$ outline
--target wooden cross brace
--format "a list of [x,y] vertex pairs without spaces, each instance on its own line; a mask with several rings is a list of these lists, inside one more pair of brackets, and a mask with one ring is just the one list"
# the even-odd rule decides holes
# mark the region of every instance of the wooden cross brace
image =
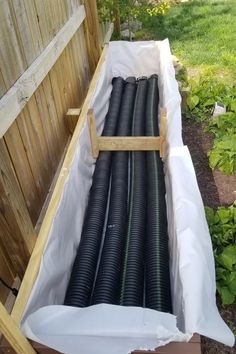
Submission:
[[92,154],[93,158],[97,158],[99,154],[99,151],[160,151],[160,155],[162,158],[165,156],[166,144],[166,138],[165,140],[166,132],[166,109],[161,109],[160,128],[160,136],[138,136],[133,137],[127,136],[114,136],[110,137],[104,136],[98,136],[96,129],[94,113],[92,109],[89,109],[88,114],[88,120],[90,135]]

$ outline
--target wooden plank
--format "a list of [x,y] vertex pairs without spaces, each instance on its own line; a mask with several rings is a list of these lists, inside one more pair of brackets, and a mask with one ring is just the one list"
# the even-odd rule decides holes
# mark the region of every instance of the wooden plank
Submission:
[[81,103],[82,90],[81,89],[81,82],[80,77],[83,70],[84,69],[80,67],[80,63],[78,59],[80,55],[80,53],[75,53],[73,44],[75,43],[74,36],[67,48],[68,48],[69,60],[72,71],[72,91],[74,95],[73,100],[73,107],[79,107]]
[[42,208],[41,209],[39,217],[35,226],[35,230],[38,235],[39,232],[41,227],[48,208],[51,198],[61,170],[66,153],[69,145],[71,138],[69,135],[68,141],[65,147],[60,160],[55,174],[53,180],[51,184],[46,198]]
[[36,90],[60,55],[74,34],[83,22],[85,15],[84,6],[80,6],[78,9],[57,34],[45,49],[33,63],[24,73],[4,96],[0,99],[0,137],[2,137],[12,123]]
[[43,50],[43,43],[38,21],[37,12],[35,6],[34,1],[30,0],[21,0],[21,2],[23,2],[26,13],[27,18],[30,32],[31,34],[33,44],[34,44],[36,56],[38,56]]
[[12,278],[15,278],[16,276],[17,275],[12,262],[11,257],[9,254],[8,250],[2,242],[1,237],[0,240],[0,248],[3,254],[3,258],[5,259],[5,264],[6,262],[7,268],[6,266],[7,269],[10,273]]
[[[6,258],[6,255],[2,248],[0,247],[0,276],[6,283],[11,285],[13,283],[14,279],[11,269],[9,268],[9,264]],[[9,292],[9,288],[8,290],[0,281],[0,301],[5,302],[5,301],[7,298]]]
[[6,87],[3,77],[1,70],[1,67],[0,69],[0,98],[4,95],[7,90]]
[[103,41],[103,45],[101,46],[103,46],[109,43],[110,40],[114,30],[114,24],[112,23],[110,23],[109,27],[106,33]]
[[7,312],[5,308],[0,301],[0,330],[8,341],[18,354],[36,354],[36,352],[28,341],[12,318]]
[[60,28],[64,25],[67,19],[67,13],[65,5],[65,1],[63,0],[59,0],[59,3],[55,5],[59,6],[58,7],[58,15],[60,26]]
[[143,136],[133,137],[129,137],[123,136],[125,137],[98,137],[98,146],[100,151],[152,151],[159,150],[160,148],[160,137],[151,137]]
[[16,302],[12,312],[12,315],[16,322],[19,323],[38,273],[43,252],[52,224],[62,194],[65,181],[68,175],[69,168],[72,162],[81,131],[85,122],[92,97],[97,84],[103,62],[104,62],[107,51],[107,47],[105,47],[90,85],[90,87],[82,108],[81,115],[72,138],[57,182],[43,223],[32,255],[29,262]]
[[31,64],[36,57],[37,56],[37,52],[33,41],[32,38],[29,26],[26,11],[24,6],[24,2],[21,0],[10,0],[9,3],[16,33],[17,33],[19,45],[20,45],[22,54],[27,65],[28,68],[30,64]]
[[88,54],[84,35],[83,28],[80,28],[75,35],[71,42],[72,44],[72,48],[74,53],[74,57],[77,58],[77,67],[79,78],[80,85],[81,89],[81,95],[80,99],[79,106],[81,106],[82,101],[86,95],[89,83],[91,79],[90,69],[89,65]]
[[[88,112],[88,121],[90,136],[92,155],[95,159],[98,157],[99,151],[151,151],[160,150],[161,146],[164,142],[164,138],[159,136],[153,137],[146,136],[126,137],[127,136],[121,137],[115,137],[117,136],[109,137],[103,137],[105,136],[99,137],[97,135],[94,114],[92,108]],[[162,126],[162,135],[165,130],[164,126]],[[164,116],[162,116],[163,122],[164,120]],[[162,121],[162,125],[164,124]]]
[[160,157],[163,158],[165,157],[166,151],[166,139],[167,121],[167,112],[166,108],[161,108],[160,113],[160,139],[161,137],[160,146]]
[[27,207],[29,211],[32,222],[35,224],[37,220],[38,216],[38,205],[40,205],[40,201],[37,188],[31,169],[29,162],[22,140],[17,123],[18,122],[14,122],[8,130],[4,136],[5,141],[14,167],[15,173],[19,182]]
[[99,154],[99,143],[97,134],[96,129],[94,113],[92,109],[89,109],[88,114],[88,121],[90,136],[91,148],[92,152],[92,156],[95,158],[97,158]]
[[46,7],[46,11],[48,12],[47,16],[49,16],[50,26],[50,31],[51,39],[55,36],[63,24],[61,17],[60,8],[60,1],[58,0],[56,1],[48,1],[45,3]]
[[34,2],[35,7],[37,15],[38,22],[42,39],[44,49],[48,44],[49,44],[51,36],[47,20],[48,20],[48,16],[47,12],[45,8],[45,3],[48,1],[42,0],[30,0]]
[[48,76],[46,76],[41,85],[43,89],[46,100],[46,102],[48,113],[48,119],[50,120],[51,124],[51,128],[53,132],[53,142],[55,146],[54,149],[56,153],[59,156],[54,156],[55,160],[58,162],[61,153],[63,149],[60,133],[59,125],[60,123],[58,119],[53,92],[52,89],[50,78],[49,74]]
[[101,53],[100,32],[99,26],[98,15],[97,9],[96,0],[85,0],[84,3],[86,13],[85,26],[86,40],[89,57],[90,69],[92,73],[93,73],[96,67],[96,66]]
[[23,196],[16,179],[4,141],[1,138],[0,143],[0,206],[1,204],[0,213],[0,237],[2,242],[8,250],[16,271],[20,277],[23,277],[24,272],[35,244],[36,236]]
[[[8,295],[6,301],[4,302],[4,306],[9,314],[10,314],[14,305],[16,297],[10,290],[8,293]],[[15,288],[15,289],[19,290],[21,282],[20,278],[17,275],[10,284],[13,289]],[[1,338],[0,340],[1,342]]]
[[79,116],[81,112],[81,109],[79,108],[72,108],[68,109],[68,110],[66,115],[71,116]]
[[71,134],[73,134],[75,128],[79,118],[81,110],[80,108],[76,108],[72,109],[72,108],[68,110],[66,115],[68,127]]
[[[20,48],[11,13],[10,8],[10,3],[6,0],[2,0],[0,3],[0,34],[1,32],[0,45],[1,49],[0,54],[1,70],[3,77],[5,83],[8,89],[20,76],[26,68],[26,63],[24,59]],[[0,120],[2,122],[2,116]]]
[[25,149],[31,168],[32,173],[34,177],[40,200],[40,204],[38,205],[39,211],[46,196],[47,191],[51,181],[52,174],[48,167],[49,159],[48,152],[41,120],[40,121],[39,113],[36,101],[34,96],[33,96],[18,118],[17,122],[22,139]]
[[54,174],[55,169],[57,165],[57,151],[55,142],[56,138],[55,133],[52,126],[47,106],[47,102],[43,88],[42,83],[38,88],[34,94],[35,99],[37,104],[38,114],[31,119],[40,119],[40,127],[42,127],[42,139],[39,143],[42,148],[45,144],[46,146],[45,150],[46,152],[45,156],[47,160],[48,169],[51,171],[50,176]]
[[67,111],[68,107],[65,100],[64,91],[64,78],[63,73],[61,69],[61,58],[60,58],[49,73],[50,83],[51,81],[52,94],[53,100],[54,98],[56,113],[57,111],[58,126],[60,141],[60,143],[64,146],[68,138],[67,128],[66,123],[64,118]]
[[69,44],[65,49],[62,54],[61,59],[63,56],[64,63],[64,67],[61,67],[62,70],[64,74],[65,81],[65,92],[66,104],[67,108],[72,106],[76,106],[76,100],[77,102],[76,95],[76,90],[77,92],[76,85],[75,72],[73,72],[73,62],[71,61]]

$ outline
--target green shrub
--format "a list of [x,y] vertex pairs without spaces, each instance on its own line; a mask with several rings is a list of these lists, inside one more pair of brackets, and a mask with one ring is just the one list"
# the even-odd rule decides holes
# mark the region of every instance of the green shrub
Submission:
[[219,207],[215,213],[212,208],[206,207],[205,209],[206,215],[212,240],[215,260],[216,272],[216,279],[217,289],[220,295],[223,304],[226,305],[232,304],[235,300],[236,294],[236,200],[234,204],[227,208],[225,207]]
[[214,134],[215,138],[214,137],[213,147],[209,154],[209,164],[212,169],[218,167],[220,171],[224,172],[228,175],[233,174],[236,170],[236,113],[232,112],[227,112],[226,114],[222,115],[216,117],[211,119],[208,124],[208,130]]
[[135,1],[137,0],[98,0],[97,3],[100,19],[103,21],[114,21],[118,15],[120,21],[131,21],[135,19],[144,20],[156,16],[160,15],[164,15],[167,10],[168,10],[170,6],[173,1],[169,0],[159,0],[153,1],[141,0]]
[[190,93],[187,99],[187,104],[188,108],[187,113],[187,118],[192,118],[196,120],[204,121],[208,119],[215,102],[221,102],[225,104],[228,110],[236,112],[236,87],[234,86],[225,84],[223,81],[215,79],[213,76],[209,75],[195,79],[189,80],[190,86]]

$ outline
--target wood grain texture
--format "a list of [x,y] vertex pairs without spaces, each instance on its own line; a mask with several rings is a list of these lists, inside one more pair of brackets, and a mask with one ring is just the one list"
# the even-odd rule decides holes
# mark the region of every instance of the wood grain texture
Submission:
[[38,208],[41,208],[46,197],[48,186],[49,188],[51,177],[51,172],[49,168],[49,154],[41,121],[37,104],[34,95],[28,104],[24,109],[21,114],[17,120],[17,122],[24,146],[26,153],[28,159],[31,167],[32,174],[33,174],[39,197],[39,203]]
[[10,10],[14,26],[15,31],[17,36],[19,45],[21,50],[22,56],[25,62],[27,67],[33,62],[37,55],[37,50],[33,41],[29,27],[28,19],[26,11],[24,4],[24,2],[20,0],[9,0],[9,2]]
[[[10,265],[12,264],[10,260],[6,258],[7,253],[4,246],[1,242],[1,239],[0,241],[0,277],[8,284],[12,284],[14,280],[14,275],[12,272],[13,268],[14,267]],[[4,303],[7,298],[9,291],[0,281],[0,301]]]
[[101,53],[101,47],[99,31],[99,24],[97,8],[96,4],[96,0],[85,0],[84,3],[86,14],[85,24],[86,40],[89,57],[90,68],[91,72],[94,72]]
[[96,70],[90,85],[89,90],[83,105],[79,121],[78,122],[73,135],[60,173],[45,217],[32,255],[28,266],[14,307],[12,313],[14,320],[19,323],[33,286],[39,270],[41,259],[45,245],[47,241],[49,233],[63,190],[64,184],[68,174],[69,168],[73,160],[74,154],[82,128],[87,117],[87,114],[93,94],[97,84],[103,62],[104,62],[107,51],[107,47],[105,47],[101,56]]
[[66,115],[68,128],[71,134],[73,134],[74,131],[80,115],[81,109],[79,108],[71,108],[67,111]]
[[161,108],[160,111],[160,157],[163,158],[165,157],[167,146],[166,147],[166,142],[167,124],[167,112],[166,108]]
[[99,154],[99,139],[97,135],[95,120],[94,113],[92,109],[89,109],[88,114],[88,123],[90,136],[91,150],[91,151],[93,158],[97,158]]
[[26,63],[19,43],[19,39],[14,27],[14,21],[12,17],[10,6],[10,2],[7,0],[2,0],[0,3],[0,34],[1,32],[0,41],[0,54],[1,70],[4,81],[7,89],[19,78],[26,68]]
[[[87,92],[90,79],[90,72],[87,49],[83,27],[78,25],[85,13],[81,9],[81,2],[77,0],[1,0],[0,5],[0,57],[1,61],[0,78],[0,93],[4,120],[10,110],[15,111],[15,120],[3,137],[2,144],[5,159],[11,167],[6,178],[11,180],[13,193],[8,193],[5,186],[1,185],[2,197],[0,204],[0,261],[2,276],[10,281],[9,271],[16,275],[15,268],[22,278],[35,241],[35,231],[33,238],[28,241],[29,231],[26,226],[19,226],[20,219],[24,219],[25,224],[29,223],[31,230],[37,222],[49,192],[58,165],[62,156],[70,134],[65,116],[69,107],[81,107]],[[72,18],[73,25],[73,34],[68,42],[64,42],[66,47],[59,57],[58,46],[61,42],[55,42],[55,37]],[[48,59],[40,65],[40,55],[44,52],[46,45],[54,38],[53,51],[57,50],[58,58],[52,67],[48,66]],[[20,95],[16,85],[5,95],[6,91],[21,77],[23,88]],[[32,77],[26,69],[30,69],[32,64],[35,71]],[[15,202],[9,202],[8,198],[12,198],[14,192]],[[78,116],[72,123],[74,129]],[[30,91],[33,87],[34,94],[30,97]],[[8,245],[9,239],[13,241]]]
[[[77,10],[39,56],[23,74],[5,95],[0,99],[0,137],[2,137],[5,132],[16,118],[48,73],[65,48],[85,18],[84,6],[80,6]],[[9,70],[8,74],[5,78],[2,71],[4,80],[7,84],[12,82],[12,71],[19,66],[20,60],[19,58],[19,63],[11,63],[6,66]],[[39,0],[38,5],[41,9],[43,2]],[[21,74],[25,67],[23,67],[18,70]],[[42,26],[48,28],[49,24],[45,24]],[[14,44],[17,48],[18,42]],[[45,38],[43,44],[47,42]],[[5,3],[3,0],[0,4]],[[10,12],[6,15],[10,16]],[[11,50],[7,48],[4,50]],[[1,58],[1,52],[0,54],[0,60]]]
[[38,216],[38,204],[40,204],[40,201],[36,185],[25,149],[20,133],[17,123],[18,122],[14,122],[5,135],[4,138],[14,169],[16,175],[21,189],[33,224],[35,224],[37,220]]
[[123,136],[125,137],[98,137],[98,146],[100,151],[151,151],[160,150],[160,137],[149,137],[143,136],[133,137],[129,137]]
[[42,36],[40,30],[38,17],[37,12],[34,1],[32,0],[19,0],[24,3],[25,12],[27,17],[28,23],[28,30],[29,30],[36,53],[36,57],[43,51],[44,47],[43,48],[43,43]]
[[16,353],[21,354],[36,354],[36,352],[21,331],[10,315],[8,313],[2,303],[0,301],[0,331],[5,337],[9,342],[16,352]]
[[0,238],[6,249],[8,250],[17,273],[22,277],[24,273],[34,246],[36,239],[36,235],[21,191],[14,172],[4,141],[1,138],[0,143],[0,218]]

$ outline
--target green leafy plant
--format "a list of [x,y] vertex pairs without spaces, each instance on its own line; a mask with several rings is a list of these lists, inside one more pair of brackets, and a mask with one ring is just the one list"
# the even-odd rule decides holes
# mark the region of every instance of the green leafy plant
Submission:
[[164,15],[169,8],[172,1],[170,0],[157,0],[153,1],[141,0],[98,0],[97,3],[99,13],[101,21],[111,21],[115,22],[116,32],[120,32],[120,25],[116,26],[117,23],[121,24],[120,21],[126,21],[129,23],[134,20],[137,19],[143,20],[152,17],[160,15]]
[[236,113],[232,112],[227,112],[226,114],[218,116],[213,118],[209,121],[207,130],[213,133],[215,137],[212,150],[209,153],[209,163],[211,168],[218,167],[220,171],[224,172],[228,175],[233,174],[236,170]]
[[221,297],[222,303],[225,305],[231,304],[235,301],[236,295],[236,200],[234,204],[227,208],[225,207],[219,207],[215,213],[212,208],[206,207],[205,210],[206,216],[208,223],[210,232],[212,239],[216,269],[216,277],[217,289]]
[[193,118],[197,120],[203,121],[209,118],[212,108],[217,101],[222,102],[227,106],[227,110],[231,111],[236,112],[236,90],[235,86],[230,85],[226,85],[223,81],[215,79],[216,78],[211,75],[207,76],[203,76],[197,79],[189,80],[190,86],[190,93],[187,99],[187,104],[188,108],[187,113],[187,118]]
[[[212,169],[217,168],[228,175],[232,175],[236,170],[236,87],[231,85],[227,85],[223,82],[214,78],[211,75],[207,77],[202,77],[198,80],[190,81],[190,85],[191,89],[190,94],[187,99],[187,104],[188,108],[186,114],[188,118],[193,118],[197,120],[204,121],[207,123],[207,130],[214,134],[214,138],[212,150],[208,152],[210,166]],[[217,101],[225,104],[227,108],[227,113],[213,118],[210,115],[212,108]]]

